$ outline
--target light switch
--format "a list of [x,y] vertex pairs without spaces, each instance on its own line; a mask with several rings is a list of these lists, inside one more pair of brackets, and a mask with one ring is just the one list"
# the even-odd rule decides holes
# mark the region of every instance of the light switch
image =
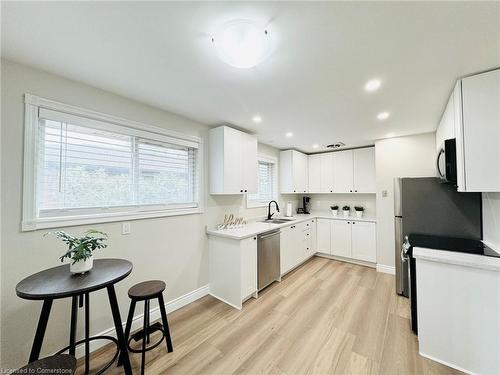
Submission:
[[123,222],[122,225],[122,235],[125,235],[130,234],[131,230],[131,223],[129,222]]

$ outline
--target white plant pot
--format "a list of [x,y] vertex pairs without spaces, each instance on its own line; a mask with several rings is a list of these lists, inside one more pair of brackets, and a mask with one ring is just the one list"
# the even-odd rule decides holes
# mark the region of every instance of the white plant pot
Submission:
[[356,215],[359,219],[360,218],[363,216],[363,211],[356,211]]
[[334,217],[338,216],[338,210],[331,210],[332,214]]
[[93,258],[92,256],[83,261],[79,261],[75,263],[70,263],[70,272],[73,274],[82,274],[92,269],[93,265]]
[[350,211],[348,210],[343,210],[343,216],[345,217],[349,217],[349,215]]

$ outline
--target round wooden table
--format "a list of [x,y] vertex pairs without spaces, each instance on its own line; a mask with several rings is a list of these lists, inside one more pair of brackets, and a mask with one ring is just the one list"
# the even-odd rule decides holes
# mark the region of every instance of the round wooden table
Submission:
[[[72,297],[70,332],[69,345],[59,352],[69,350],[69,354],[75,356],[76,344],[85,343],[85,373],[89,373],[89,342],[94,339],[108,339],[116,341],[120,355],[120,362],[124,367],[125,374],[132,374],[131,367],[123,331],[121,318],[114,288],[114,284],[122,280],[130,274],[133,267],[131,262],[121,259],[98,259],[93,261],[93,268],[85,274],[70,274],[69,264],[48,269],[29,276],[17,284],[16,293],[20,298],[32,300],[44,300],[30,355],[29,363],[38,360],[48,321],[53,300]],[[116,332],[117,340],[109,336],[89,337],[89,293],[106,287]],[[78,306],[82,307],[85,300],[85,339],[76,343],[77,314]],[[116,357],[99,372],[101,372],[110,366]]]

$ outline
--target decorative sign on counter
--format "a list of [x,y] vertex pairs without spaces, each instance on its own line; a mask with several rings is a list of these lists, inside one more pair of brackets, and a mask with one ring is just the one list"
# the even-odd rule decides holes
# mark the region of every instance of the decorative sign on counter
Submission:
[[223,223],[219,224],[216,226],[217,230],[226,229],[236,228],[241,227],[247,224],[247,219],[246,221],[243,217],[235,218],[233,214],[229,214],[229,215],[225,214],[224,220]]

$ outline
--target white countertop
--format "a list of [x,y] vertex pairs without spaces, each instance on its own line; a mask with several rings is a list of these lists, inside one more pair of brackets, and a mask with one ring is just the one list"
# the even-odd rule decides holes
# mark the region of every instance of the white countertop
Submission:
[[[208,235],[229,238],[239,240],[250,237],[273,230],[278,229],[299,223],[305,221],[318,218],[323,218],[339,220],[353,221],[376,222],[375,217],[367,215],[357,219],[356,215],[350,215],[348,218],[341,215],[335,217],[330,212],[314,211],[310,214],[297,214],[290,218],[294,219],[282,224],[277,224],[261,222],[266,218],[261,218],[258,220],[252,221],[240,228],[236,228],[219,230],[212,228],[207,228],[206,232]],[[275,217],[277,219],[283,217]]]
[[482,269],[500,272],[500,258],[488,256],[472,254],[457,252],[433,249],[417,247],[413,247],[413,254],[414,258],[419,259],[462,266]]

